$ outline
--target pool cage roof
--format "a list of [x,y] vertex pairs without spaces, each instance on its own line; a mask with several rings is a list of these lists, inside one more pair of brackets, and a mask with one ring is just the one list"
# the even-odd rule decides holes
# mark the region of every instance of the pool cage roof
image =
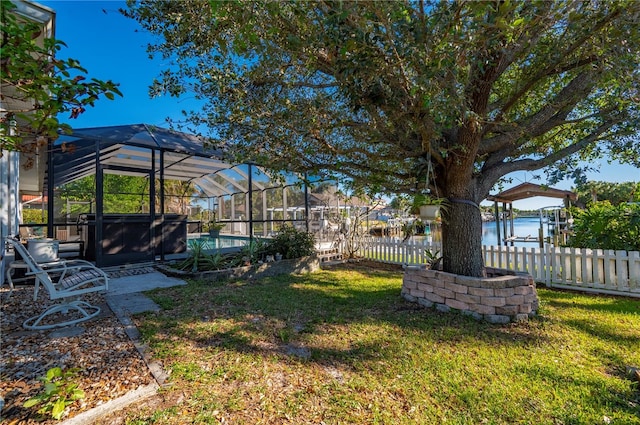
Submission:
[[280,183],[269,183],[270,179],[265,171],[253,165],[252,169],[263,175],[263,179],[250,179],[246,164],[233,164],[225,160],[225,153],[220,149],[208,147],[204,140],[196,136],[145,124],[128,125],[74,129],[72,134],[60,136],[56,141],[52,154],[50,172],[53,176],[52,182],[54,188],[84,177],[95,174],[98,166],[119,174],[139,175],[143,172],[151,172],[158,178],[192,182],[201,190],[204,197],[215,197],[249,192],[248,182],[251,181],[254,190],[262,190],[266,188],[280,186]]

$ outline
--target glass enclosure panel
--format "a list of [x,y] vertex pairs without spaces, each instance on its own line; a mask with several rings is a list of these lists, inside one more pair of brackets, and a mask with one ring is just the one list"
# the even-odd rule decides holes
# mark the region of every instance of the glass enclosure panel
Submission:
[[261,190],[257,190],[252,193],[252,217],[254,221],[261,221],[265,218],[264,209],[266,206],[265,199],[266,195],[266,191]]
[[148,214],[150,211],[149,186],[149,179],[141,176],[110,174],[104,173],[104,196],[103,200],[104,206],[104,213]]
[[83,178],[70,182],[59,187],[54,190],[54,204],[55,210],[54,223],[76,223],[79,214],[95,212],[95,176],[88,176]]
[[267,215],[266,220],[284,220],[285,216],[284,212],[284,208],[283,189],[279,187],[265,190],[265,192],[267,203],[266,202]]
[[[169,214],[172,213],[182,215],[189,215],[193,198],[194,200],[200,193],[198,189],[194,183],[186,181],[172,180],[164,180],[164,190],[165,198],[164,203],[165,213]],[[160,191],[156,189],[156,211],[158,214],[162,212],[160,206]],[[156,183],[158,187],[160,182],[159,180]]]
[[223,196],[218,199],[218,208],[217,215],[219,220],[232,220],[232,207],[231,209],[232,201],[232,197],[228,195],[227,196]]
[[243,193],[237,193],[232,196],[232,211],[231,220],[248,220],[247,196]]

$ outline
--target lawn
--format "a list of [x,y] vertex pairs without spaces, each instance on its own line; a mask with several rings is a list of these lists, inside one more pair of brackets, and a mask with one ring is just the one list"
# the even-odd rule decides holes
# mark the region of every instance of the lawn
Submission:
[[170,371],[170,386],[164,390],[165,405],[127,409],[127,424],[231,423],[244,424],[640,424],[640,388],[626,373],[627,366],[640,366],[640,300],[579,294],[539,289],[541,304],[539,317],[525,324],[491,325],[457,313],[442,313],[407,302],[400,297],[402,272],[343,266],[308,275],[284,276],[249,282],[192,282],[187,286],[155,291],[151,295],[164,310],[135,318],[154,359]]

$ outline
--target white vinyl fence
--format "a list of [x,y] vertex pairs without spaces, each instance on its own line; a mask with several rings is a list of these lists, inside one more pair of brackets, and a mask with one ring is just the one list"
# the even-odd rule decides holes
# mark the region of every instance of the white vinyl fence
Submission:
[[[483,257],[486,266],[502,268],[530,273],[536,282],[543,283],[547,286],[603,293],[640,297],[640,252],[570,248],[557,248],[547,244],[543,249],[537,248],[494,246],[483,246]],[[389,263],[404,264],[422,264],[428,261],[427,251],[435,253],[441,249],[439,244],[411,238],[406,241],[396,238],[367,237],[358,253],[363,257]]]

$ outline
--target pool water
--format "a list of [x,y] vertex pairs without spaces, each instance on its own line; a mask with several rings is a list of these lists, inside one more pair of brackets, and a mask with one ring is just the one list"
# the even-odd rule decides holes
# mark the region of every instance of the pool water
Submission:
[[188,237],[188,242],[190,245],[191,241],[201,241],[205,249],[210,250],[214,250],[226,248],[240,248],[246,245],[249,241],[248,237],[220,236],[216,238],[211,237],[202,235],[198,237]]

